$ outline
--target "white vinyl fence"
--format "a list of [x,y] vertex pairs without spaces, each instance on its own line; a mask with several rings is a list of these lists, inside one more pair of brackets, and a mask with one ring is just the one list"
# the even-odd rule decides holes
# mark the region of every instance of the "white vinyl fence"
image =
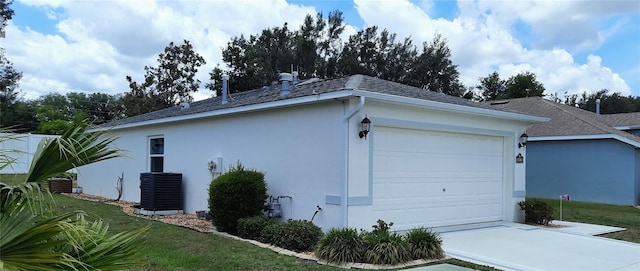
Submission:
[[0,170],[0,174],[18,174],[27,173],[35,152],[40,141],[45,138],[60,137],[56,135],[28,134],[10,134],[4,133],[0,135],[6,140],[0,142],[0,156],[2,156],[0,163],[4,164],[7,160],[11,160],[15,161],[8,166]]

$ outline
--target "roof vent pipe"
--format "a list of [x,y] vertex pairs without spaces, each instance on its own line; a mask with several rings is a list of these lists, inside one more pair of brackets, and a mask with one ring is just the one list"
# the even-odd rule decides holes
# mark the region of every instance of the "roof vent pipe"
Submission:
[[224,74],[221,76],[223,81],[222,90],[222,99],[221,104],[224,105],[228,103],[227,99],[228,91],[228,84],[229,76],[230,75]]
[[293,71],[292,74],[293,78],[291,79],[293,80],[292,85],[295,85],[293,86],[297,85],[298,81],[298,75],[299,75],[297,71]]
[[280,95],[283,96],[290,94],[290,83],[293,79],[293,77],[291,74],[287,73],[281,73],[279,76],[279,82],[280,80],[282,85],[281,87],[281,91]]
[[596,99],[596,115],[600,115],[600,107],[601,99],[597,98],[599,99]]

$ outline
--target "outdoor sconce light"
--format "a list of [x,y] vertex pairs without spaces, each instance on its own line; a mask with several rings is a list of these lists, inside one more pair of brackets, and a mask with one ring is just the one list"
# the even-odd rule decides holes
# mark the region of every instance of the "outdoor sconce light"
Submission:
[[359,137],[361,138],[365,138],[366,140],[366,137],[370,130],[370,125],[371,121],[369,120],[367,116],[365,116],[365,117],[361,122],[361,130],[359,133]]
[[520,136],[519,141],[518,147],[521,148],[525,147],[527,143],[528,139],[528,135],[525,133],[524,133]]

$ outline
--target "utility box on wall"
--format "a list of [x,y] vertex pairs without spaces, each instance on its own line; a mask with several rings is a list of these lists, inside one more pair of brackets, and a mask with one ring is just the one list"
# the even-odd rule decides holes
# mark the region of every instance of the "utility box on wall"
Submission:
[[153,172],[149,173],[140,173],[140,191],[141,189],[140,205],[141,209],[152,211],[179,210],[183,210],[182,179],[182,174],[178,173],[168,173]]

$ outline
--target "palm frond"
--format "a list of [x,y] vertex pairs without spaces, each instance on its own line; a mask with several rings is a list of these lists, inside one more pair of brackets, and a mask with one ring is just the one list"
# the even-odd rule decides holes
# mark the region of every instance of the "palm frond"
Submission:
[[118,137],[108,136],[103,132],[93,132],[89,133],[85,130],[90,126],[86,123],[81,123],[67,130],[60,138],[50,138],[44,139],[40,142],[36,151],[28,174],[26,178],[26,182],[41,182],[47,179],[61,174],[71,169],[85,165],[121,156],[123,155],[122,150],[110,148],[110,144],[114,142]]

